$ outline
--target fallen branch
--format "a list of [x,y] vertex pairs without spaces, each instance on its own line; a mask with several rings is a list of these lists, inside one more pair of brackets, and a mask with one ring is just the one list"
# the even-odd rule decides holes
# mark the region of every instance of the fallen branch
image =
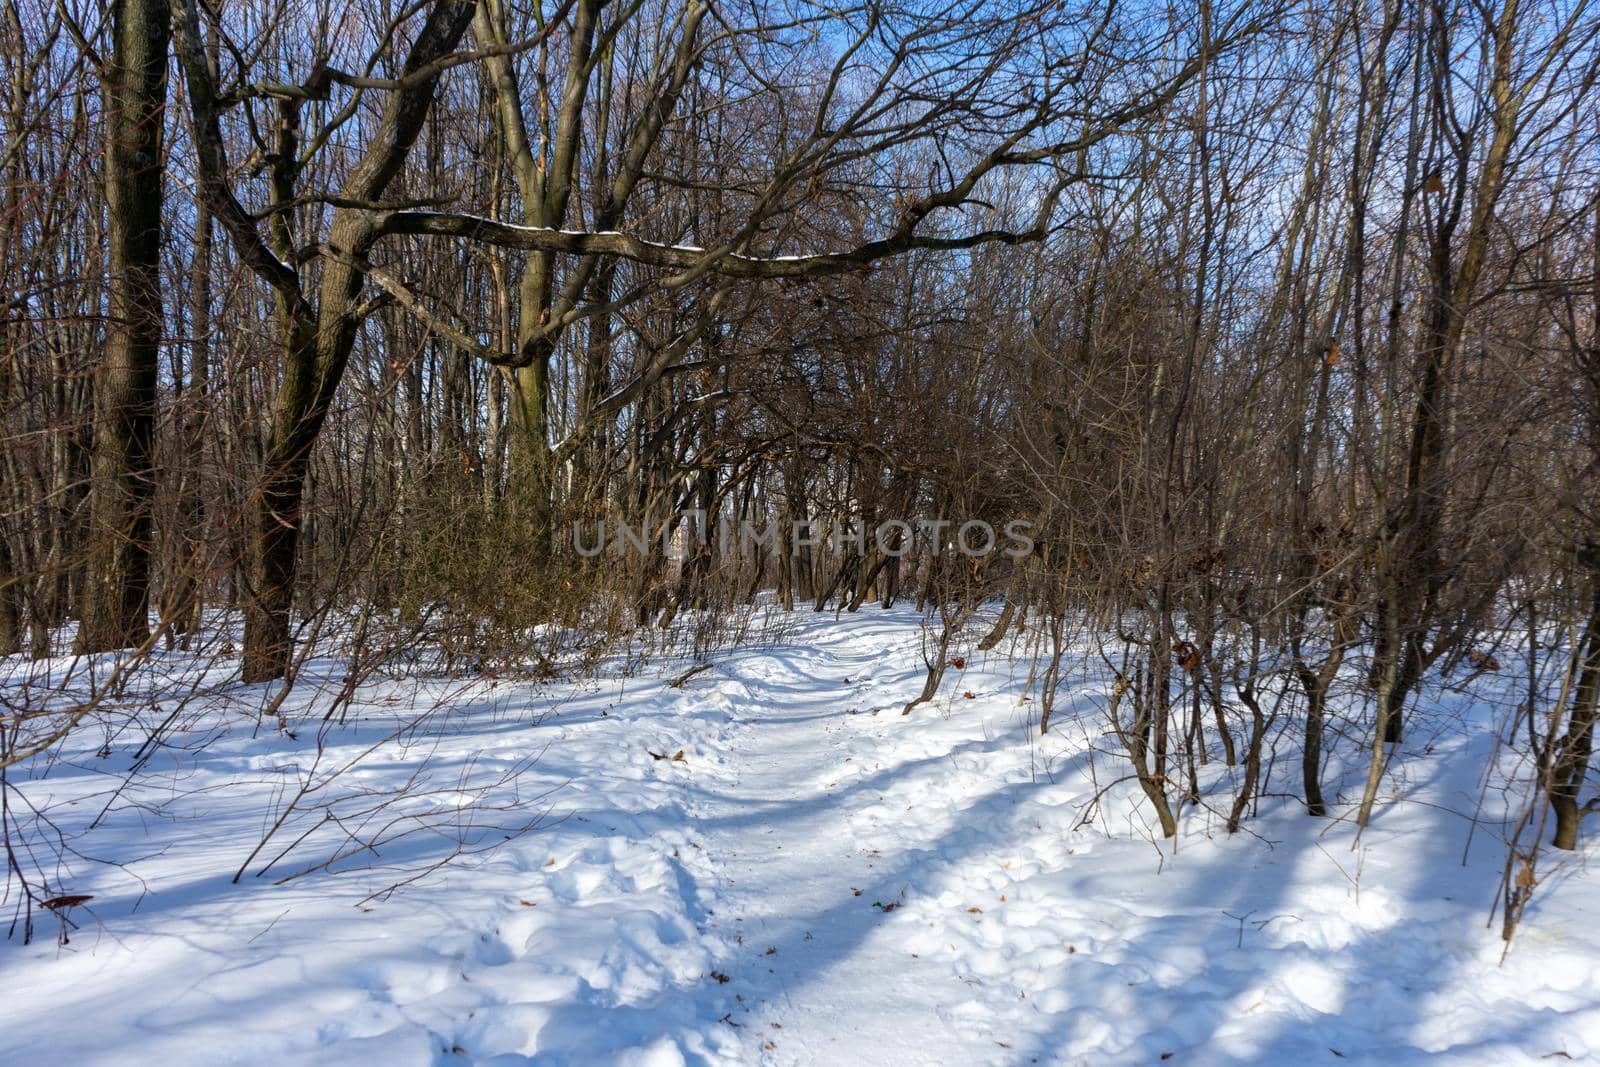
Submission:
[[680,674],[668,683],[668,688],[677,689],[682,688],[693,676],[712,668],[713,664],[708,662],[699,664]]

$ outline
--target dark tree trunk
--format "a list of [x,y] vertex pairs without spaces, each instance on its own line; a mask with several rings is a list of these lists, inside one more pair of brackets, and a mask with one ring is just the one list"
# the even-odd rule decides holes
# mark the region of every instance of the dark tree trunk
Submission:
[[[285,372],[274,402],[273,423],[254,509],[254,544],[246,593],[243,679],[261,682],[288,674],[291,656],[290,624],[296,573],[295,560],[311,453],[337,392],[360,325],[360,299],[366,280],[363,258],[382,234],[370,214],[358,207],[338,207],[327,230],[327,247],[342,252],[327,258],[315,308],[282,260],[291,253],[285,215],[274,216],[276,252],[263,247],[254,219],[244,214],[228,187],[213,77],[199,49],[198,11],[185,6],[183,61],[188,78],[204,192],[218,220],[230,234],[238,254],[279,292],[285,328]],[[368,149],[340,189],[342,199],[365,204],[381,200],[407,159],[431,107],[441,72],[435,62],[455,49],[473,16],[473,4],[443,0],[431,5],[401,68],[403,87],[390,91]],[[294,105],[287,103],[280,129],[280,167],[296,158]],[[274,196],[282,203],[292,197],[293,173],[274,171]]]
[[255,548],[248,569],[242,675],[244,682],[260,682],[286,676],[292,657],[291,625],[301,514],[309,453],[302,449],[299,456],[269,468],[269,473],[258,494],[253,521]]
[[1299,672],[1307,699],[1307,705],[1302,762],[1303,789],[1309,815],[1320,818],[1326,814],[1326,806],[1320,786],[1322,741],[1325,721],[1325,691],[1312,672],[1304,670]]
[[180,636],[184,649],[189,647],[192,633],[199,628],[204,577],[207,567],[205,527],[206,509],[201,483],[204,476],[205,430],[210,360],[208,338],[210,330],[212,220],[208,206],[203,201],[195,207],[193,256],[191,260],[188,327],[190,337],[188,378],[180,395],[185,401],[180,407],[183,461],[186,465],[180,480],[179,515],[183,527],[173,573],[166,575],[164,616],[171,619],[172,632]]
[[1550,792],[1552,810],[1557,819],[1553,843],[1556,848],[1571,850],[1577,847],[1580,825],[1584,813],[1580,803],[1580,791],[1588,772],[1593,745],[1593,735],[1600,693],[1600,579],[1597,579],[1594,601],[1582,644],[1583,652],[1573,693],[1567,731],[1557,748]]
[[17,572],[5,532],[0,529],[0,656],[12,655],[20,650],[22,637],[20,603],[21,576]]
[[92,458],[88,576],[76,645],[78,652],[97,652],[140,644],[148,635],[157,363],[162,334],[160,259],[164,112],[170,19],[166,0],[120,0],[112,8],[114,51],[106,76],[107,116],[106,190],[108,203],[109,311],[106,351],[95,373],[94,434]]

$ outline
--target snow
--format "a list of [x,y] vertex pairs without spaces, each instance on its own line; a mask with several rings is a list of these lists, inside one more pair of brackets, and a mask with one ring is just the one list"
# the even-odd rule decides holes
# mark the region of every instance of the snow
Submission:
[[[684,664],[606,665],[594,679],[542,683],[392,679],[362,690],[345,727],[289,718],[295,738],[253,724],[260,688],[217,685],[229,698],[187,727],[210,745],[168,744],[77,848],[126,867],[76,860],[60,874],[59,891],[93,894],[66,946],[55,943],[49,917],[32,945],[0,941],[0,1063],[722,1064],[1439,1063],[1498,1065],[1600,1057],[1600,912],[1576,862],[1540,886],[1509,956],[1487,918],[1503,856],[1498,823],[1476,808],[1494,736],[1488,704],[1430,688],[1431,726],[1407,740],[1378,819],[1358,841],[1349,820],[1310,820],[1290,796],[1299,763],[1282,751],[1261,812],[1232,837],[1222,830],[1233,779],[1214,761],[1204,805],[1187,809],[1178,847],[1160,841],[1097,718],[1107,680],[1085,666],[1063,685],[1050,735],[1038,737],[1025,657],[967,651],[933,703],[898,714],[922,683],[924,638],[912,610],[795,614],[789,641],[712,653],[712,668],[671,689]],[[492,813],[468,828],[441,817],[370,858],[272,885],[297,862],[231,883],[297,776],[373,751],[316,800],[348,821],[364,790],[398,790],[428,752],[430,811],[476,796]],[[20,787],[66,834],[82,828],[112,800],[105,792],[137,744],[98,735]],[[361,899],[464,845],[468,853],[394,893]],[[1354,799],[1359,739],[1348,740],[1340,812]],[[428,725],[391,735],[429,707]]]
[[531,235],[558,235],[571,238],[625,238],[641,246],[662,251],[689,255],[704,254],[707,250],[700,246],[663,243],[626,235],[616,230],[583,230],[533,226],[511,223],[477,214],[462,212],[444,212],[426,209],[408,209],[397,213],[413,217],[431,217],[472,222],[513,232]]
[[[712,251],[703,246],[654,241],[613,230],[582,230],[542,227],[511,223],[472,213],[439,211],[426,209],[409,209],[395,214],[416,218],[431,217],[475,223],[512,233],[519,233],[534,238],[553,236],[576,239],[591,238],[612,238],[623,239],[640,248],[683,257],[706,256]],[[847,258],[847,253],[834,252],[772,255],[725,254],[726,260],[747,264],[791,264]]]

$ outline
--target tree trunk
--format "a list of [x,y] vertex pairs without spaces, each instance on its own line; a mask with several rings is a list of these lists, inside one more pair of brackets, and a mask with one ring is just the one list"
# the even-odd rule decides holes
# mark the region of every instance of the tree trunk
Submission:
[[1574,688],[1568,727],[1555,756],[1550,797],[1552,810],[1556,817],[1556,827],[1552,844],[1558,848],[1571,851],[1577,847],[1583,811],[1579,803],[1582,784],[1588,772],[1593,745],[1593,734],[1600,691],[1600,577],[1598,575],[1594,599],[1581,647],[1585,651],[1579,658],[1577,684]]
[[173,633],[179,635],[186,650],[201,621],[202,596],[208,557],[205,528],[207,510],[202,489],[205,467],[205,430],[210,358],[208,340],[210,329],[212,221],[209,208],[203,201],[195,206],[194,249],[191,262],[188,323],[190,358],[188,380],[180,395],[186,402],[180,405],[183,462],[187,465],[180,479],[179,517],[183,527],[172,573],[166,575],[163,616],[171,618]]
[[[285,321],[285,372],[274,402],[273,423],[254,509],[254,542],[246,600],[243,679],[254,683],[288,675],[291,657],[290,623],[296,572],[295,560],[311,453],[337,392],[360,325],[360,296],[367,277],[362,261],[380,235],[370,214],[358,207],[338,207],[327,230],[327,246],[344,253],[327,257],[314,311],[292,277],[282,277],[283,247],[275,254],[260,247],[253,221],[241,218],[238,204],[224,186],[214,113],[215,91],[194,40],[185,40],[185,65],[194,102],[207,196],[242,253],[258,264],[279,290]],[[454,50],[473,17],[473,4],[443,0],[431,5],[401,68],[403,87],[390,92],[366,152],[341,188],[342,199],[366,203],[380,201],[401,169],[431,108],[441,72],[435,61]],[[197,17],[188,9],[186,37],[197,35]],[[295,147],[291,139],[284,158],[293,159]],[[287,242],[287,233],[279,233],[274,241]],[[429,74],[407,80],[428,67]]]
[[20,650],[22,637],[20,605],[21,576],[17,572],[5,531],[0,528],[0,656],[12,655]]
[[106,193],[108,205],[109,302],[108,333],[104,357],[96,370],[90,512],[89,577],[76,644],[78,653],[96,652],[137,645],[148,636],[154,448],[158,360],[163,325],[160,286],[160,256],[163,167],[163,121],[170,20],[166,0],[120,0],[112,8],[114,48],[107,79]]
[[1022,564],[1018,561],[1013,572],[1002,610],[991,629],[976,646],[977,651],[989,651],[998,645],[1008,631],[1015,617],[1018,601],[1020,597],[1024,571]]

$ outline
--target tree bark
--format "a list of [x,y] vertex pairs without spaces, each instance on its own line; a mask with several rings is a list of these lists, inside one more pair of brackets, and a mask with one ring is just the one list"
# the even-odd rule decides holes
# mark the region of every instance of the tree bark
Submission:
[[109,311],[106,350],[95,374],[88,578],[75,648],[81,654],[138,645],[148,636],[154,456],[158,361],[162,332],[160,261],[164,115],[170,18],[166,0],[119,0],[112,8],[114,51],[106,74],[107,110],[106,194],[108,203]]
[[1580,790],[1588,772],[1593,745],[1593,734],[1600,693],[1600,578],[1597,578],[1594,599],[1581,645],[1585,652],[1579,657],[1578,680],[1573,692],[1567,730],[1559,745],[1555,756],[1550,797],[1551,808],[1557,819],[1552,845],[1563,850],[1574,850],[1578,845],[1580,824],[1584,813],[1580,805]]
[[[285,373],[274,401],[272,424],[251,522],[254,544],[246,593],[243,680],[256,683],[287,675],[292,655],[291,621],[303,503],[312,449],[323,426],[347,364],[361,319],[359,298],[366,281],[365,256],[382,234],[373,214],[360,206],[380,201],[408,157],[430,109],[442,70],[435,62],[455,49],[473,16],[473,4],[441,0],[431,5],[403,64],[398,88],[390,90],[368,147],[339,192],[344,205],[334,211],[325,242],[324,271],[315,308],[301,290],[298,276],[285,262],[290,237],[284,212],[273,215],[273,251],[262,243],[254,218],[244,211],[227,186],[214,76],[200,48],[198,10],[184,7],[183,62],[188,79],[203,192],[242,259],[278,292],[284,325]],[[294,103],[285,103],[273,178],[275,199],[282,203],[291,197],[297,146]]]

